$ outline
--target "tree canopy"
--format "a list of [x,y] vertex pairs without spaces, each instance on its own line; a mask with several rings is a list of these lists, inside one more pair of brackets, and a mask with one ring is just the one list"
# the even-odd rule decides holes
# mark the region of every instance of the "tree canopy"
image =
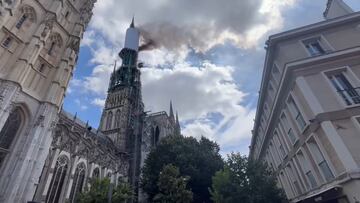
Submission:
[[193,193],[189,190],[186,187],[188,181],[188,177],[184,177],[180,176],[180,173],[178,168],[170,164],[165,166],[164,166],[162,171],[160,172],[159,179],[157,184],[159,189],[159,193],[154,197],[154,201],[156,202],[163,203],[192,203]]
[[156,148],[151,151],[145,161],[145,164],[143,168],[143,172],[141,186],[148,195],[151,201],[160,191],[157,182],[159,179],[160,172],[165,165],[171,164],[178,168],[181,176],[188,176],[189,178],[188,186],[193,193],[193,202],[197,202],[202,203],[211,202],[209,190],[212,183],[212,177],[215,173],[223,168],[223,161],[219,153],[219,146],[215,143],[203,137],[198,141],[194,138],[190,137],[172,136],[162,139]]
[[262,162],[248,160],[248,158],[237,153],[231,153],[225,163],[224,169],[217,172],[213,179],[212,187],[211,191],[212,199],[215,203],[237,203],[240,199],[242,203],[279,203],[283,201],[285,196],[282,190],[277,187],[275,174]]
[[110,179],[106,178],[102,179],[93,179],[91,182],[91,186],[85,189],[85,191],[80,195],[79,202],[82,203],[108,203],[109,197],[109,190],[111,193],[111,202],[114,203],[123,203],[130,199],[133,195],[133,193],[130,187],[127,183],[119,183],[117,187],[111,188],[114,186],[110,184]]

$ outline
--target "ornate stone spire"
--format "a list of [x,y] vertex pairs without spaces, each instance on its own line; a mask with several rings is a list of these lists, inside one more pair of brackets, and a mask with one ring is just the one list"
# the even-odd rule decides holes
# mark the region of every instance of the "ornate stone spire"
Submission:
[[176,123],[175,130],[177,135],[181,135],[181,129],[178,116],[178,112],[176,112]]
[[169,116],[172,121],[175,121],[175,119],[173,111],[172,101],[170,101],[170,109]]

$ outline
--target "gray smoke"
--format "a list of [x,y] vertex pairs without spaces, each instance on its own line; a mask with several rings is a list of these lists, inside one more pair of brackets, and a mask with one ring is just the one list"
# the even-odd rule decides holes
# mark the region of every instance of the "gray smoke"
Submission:
[[96,15],[102,15],[102,19],[94,22],[95,26],[106,33],[110,33],[110,38],[115,38],[114,27],[114,22],[107,19],[129,19],[135,12],[135,25],[140,28],[143,36],[143,46],[140,50],[146,50],[161,47],[171,50],[175,50],[184,46],[189,46],[197,50],[205,50],[209,48],[209,44],[213,44],[214,40],[219,40],[221,35],[225,32],[229,32],[237,36],[241,36],[253,26],[266,21],[268,16],[264,16],[259,13],[259,8],[264,0],[155,0],[104,0],[95,12]]

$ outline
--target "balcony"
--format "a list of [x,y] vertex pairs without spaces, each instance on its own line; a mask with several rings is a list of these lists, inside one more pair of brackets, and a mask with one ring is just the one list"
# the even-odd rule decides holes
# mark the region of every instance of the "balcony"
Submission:
[[349,106],[353,105],[360,104],[360,87],[356,87],[358,88],[353,88],[341,90],[338,91],[338,94],[344,99],[345,103]]

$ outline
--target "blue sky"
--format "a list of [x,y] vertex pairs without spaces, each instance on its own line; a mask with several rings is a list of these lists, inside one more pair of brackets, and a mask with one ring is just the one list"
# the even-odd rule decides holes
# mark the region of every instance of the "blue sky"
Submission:
[[[106,93],[109,77],[115,60],[121,62],[117,55],[123,45],[124,35],[132,15],[136,14],[136,25],[150,38],[154,39],[158,45],[157,49],[141,52],[139,58],[148,66],[142,71],[143,97],[145,109],[154,112],[164,110],[168,111],[170,99],[179,113],[183,135],[198,137],[203,135],[219,143],[223,154],[233,151],[239,151],[246,154],[248,150],[263,66],[265,53],[264,44],[269,35],[293,28],[323,20],[322,16],[327,0],[227,0],[225,4],[215,0],[200,0],[196,1],[184,0],[102,0],[96,3],[93,17],[82,41],[78,63],[72,80],[68,89],[63,108],[70,113],[76,113],[84,122],[88,121],[94,127],[98,126]],[[356,11],[360,10],[359,0],[344,0]]]

